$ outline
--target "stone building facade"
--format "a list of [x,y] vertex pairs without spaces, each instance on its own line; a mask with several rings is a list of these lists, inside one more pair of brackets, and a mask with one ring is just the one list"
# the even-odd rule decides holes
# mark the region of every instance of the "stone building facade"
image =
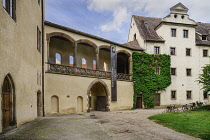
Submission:
[[41,1],[29,0],[31,1],[19,0],[0,0],[0,59],[1,63],[0,70],[0,88],[1,92],[0,101],[1,101],[0,108],[1,108],[0,115],[0,133],[4,128],[4,130],[19,126],[21,124],[37,118],[37,115],[42,115],[41,103],[42,101],[42,81],[41,77],[42,71],[42,39],[41,41],[42,31],[43,4]]
[[[104,111],[124,109],[131,109],[133,105],[132,57],[132,52],[145,52],[151,54],[155,53],[170,54],[172,59],[171,66],[175,72],[172,76],[172,84],[164,91],[159,91],[160,95],[160,105],[177,104],[184,104],[197,101],[208,101],[204,97],[199,85],[195,81],[198,76],[201,72],[201,67],[209,63],[208,55],[210,43],[209,33],[210,25],[203,23],[198,23],[190,19],[187,13],[188,9],[183,5],[179,4],[171,8],[171,13],[166,17],[162,19],[136,16],[132,17],[128,43],[121,44],[79,31],[49,22],[44,20],[44,8],[45,0],[2,0],[0,3],[0,17],[5,20],[0,20],[0,58],[1,63],[0,72],[0,88],[1,92],[0,101],[1,101],[0,108],[0,132],[5,131],[44,115],[55,113],[79,113],[88,112],[93,110]],[[117,84],[117,101],[112,101],[111,82],[111,71],[116,70]],[[116,46],[116,51],[117,69],[112,69],[111,66],[110,45]]]
[[180,105],[187,104],[198,101],[204,102],[208,102],[208,95],[201,90],[201,85],[197,81],[199,76],[202,72],[202,67],[209,63],[210,39],[210,23],[205,23],[195,22],[194,20],[190,19],[188,13],[187,15],[188,9],[183,4],[179,3],[171,8],[170,9],[170,14],[163,18],[156,18],[137,16],[132,16],[132,20],[130,26],[129,41],[137,40],[146,53],[151,54],[167,54],[171,56],[171,76],[172,82],[170,86],[163,91],[158,91],[160,104],[158,105],[163,106],[173,104]]

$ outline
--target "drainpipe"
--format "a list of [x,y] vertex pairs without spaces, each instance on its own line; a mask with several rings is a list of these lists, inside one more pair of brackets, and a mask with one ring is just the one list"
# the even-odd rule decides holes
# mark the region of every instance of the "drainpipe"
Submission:
[[45,116],[45,112],[44,99],[44,76],[45,70],[44,63],[45,65],[44,60],[45,62],[44,57],[44,27],[45,15],[44,11],[45,12],[44,8],[44,4],[45,2],[44,1],[46,0],[42,0],[42,4],[41,2],[42,6],[42,110],[43,118]]

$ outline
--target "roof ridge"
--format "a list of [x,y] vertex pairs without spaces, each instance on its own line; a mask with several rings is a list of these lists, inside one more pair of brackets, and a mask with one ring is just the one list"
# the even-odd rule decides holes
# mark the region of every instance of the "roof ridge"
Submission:
[[143,16],[131,15],[137,17],[149,18],[162,19],[164,18],[151,17]]

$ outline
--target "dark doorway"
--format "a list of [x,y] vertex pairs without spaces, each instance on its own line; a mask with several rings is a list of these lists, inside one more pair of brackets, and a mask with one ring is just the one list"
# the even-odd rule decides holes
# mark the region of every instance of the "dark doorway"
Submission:
[[143,108],[142,103],[142,94],[141,94],[137,96],[136,108]]
[[16,125],[15,114],[15,100],[14,91],[14,87],[12,79],[10,75],[7,75],[4,80],[2,90],[2,118],[3,116],[2,121],[3,130],[4,129],[6,129],[10,127],[10,126],[14,126]]
[[106,91],[103,85],[99,82],[97,83],[95,83],[92,87],[90,91],[89,98],[89,103],[90,111],[94,110],[99,111],[107,111],[108,100],[108,96]]
[[117,73],[120,73],[129,74],[129,59],[128,55],[127,55],[124,53],[121,52],[117,54]]
[[155,106],[160,106],[160,93],[156,93],[155,98]]

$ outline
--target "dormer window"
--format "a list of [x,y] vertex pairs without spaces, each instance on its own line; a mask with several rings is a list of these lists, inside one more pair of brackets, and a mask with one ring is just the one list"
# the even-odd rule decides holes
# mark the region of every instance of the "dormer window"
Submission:
[[208,29],[208,33],[210,34],[210,29]]
[[207,35],[202,35],[202,40],[206,40],[205,41],[207,40]]

